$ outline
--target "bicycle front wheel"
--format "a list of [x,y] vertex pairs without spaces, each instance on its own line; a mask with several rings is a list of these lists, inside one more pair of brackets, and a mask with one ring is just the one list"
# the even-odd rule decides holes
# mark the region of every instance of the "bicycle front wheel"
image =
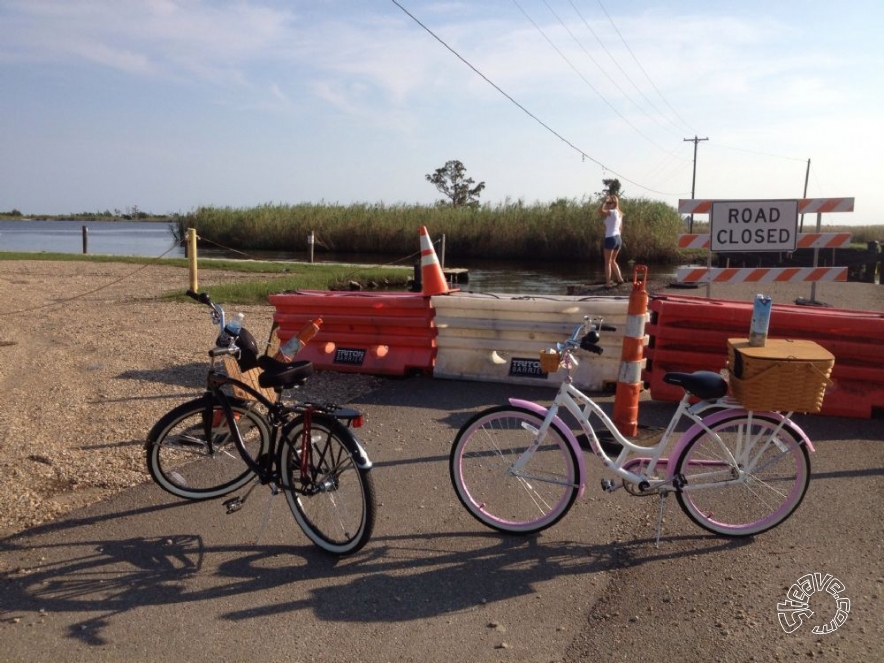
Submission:
[[579,491],[578,460],[573,448],[555,427],[550,427],[544,440],[534,446],[543,418],[532,412],[500,405],[477,414],[460,429],[451,449],[449,467],[451,479],[457,496],[468,512],[485,525],[502,532],[521,534],[535,533],[554,525],[566,514],[573,504]]
[[357,464],[358,443],[351,430],[332,417],[313,413],[310,424],[310,440],[306,446],[307,460],[301,463],[305,423],[302,417],[286,429],[281,458],[282,482],[289,505],[299,526],[312,542],[327,552],[340,556],[352,554],[361,549],[370,539],[375,523],[376,497],[370,469],[364,469]]
[[778,430],[776,421],[757,413],[750,419],[744,410],[711,426],[711,432],[702,430],[686,445],[677,462],[676,471],[685,477],[686,485],[676,494],[679,504],[689,518],[706,530],[725,536],[747,536],[761,533],[775,527],[789,517],[801,503],[809,484],[810,466],[808,452],[799,435],[786,424]]
[[[203,500],[225,495],[245,485],[254,476],[237,449],[232,430],[229,426],[222,407],[217,403],[207,405],[206,396],[185,403],[175,408],[162,417],[147,435],[146,458],[150,475],[159,486],[173,495],[192,500]],[[260,413],[242,404],[231,403],[235,421],[247,451],[254,461],[270,449],[270,432],[268,424]]]

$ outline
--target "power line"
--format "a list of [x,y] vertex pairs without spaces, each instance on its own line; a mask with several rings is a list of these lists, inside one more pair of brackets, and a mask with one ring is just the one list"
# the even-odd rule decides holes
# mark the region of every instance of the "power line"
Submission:
[[[543,0],[544,4],[550,12],[558,21],[561,26],[566,30],[573,40],[596,67],[626,99],[632,104],[647,118],[652,121],[657,122],[647,111],[634,101],[630,96],[620,85],[596,60],[588,50],[546,0]],[[595,89],[578,71],[577,73],[584,81],[622,120],[642,137],[658,149],[669,154],[674,154],[674,152],[669,152],[639,130],[610,103],[607,98]],[[547,36],[527,14],[516,0],[512,0],[520,10],[558,53],[576,72],[577,70],[557,47],[551,41]]]
[[777,155],[755,150],[745,148],[741,148],[725,144],[717,143],[714,146],[722,148],[766,157],[793,161],[806,162],[806,159],[781,155]]
[[602,10],[629,53],[645,77],[666,105],[684,125],[686,127],[690,128],[690,126],[667,100],[645,70],[619,30],[611,17],[600,0],[596,1]]
[[[629,121],[605,96],[600,93],[554,43],[543,30],[527,13],[522,7],[517,0],[511,0],[516,6],[547,42],[596,95],[625,123],[639,135],[655,147],[665,152],[666,150],[660,146]],[[559,18],[552,9],[547,3],[547,6],[556,18]],[[570,34],[570,32],[560,18],[559,21]]]
[[544,128],[579,154],[583,159],[588,159],[610,173],[627,182],[647,191],[663,195],[681,195],[677,193],[658,191],[632,180],[608,167],[582,150],[543,121],[511,96],[486,76],[450,46],[396,0],[391,0],[398,8],[422,28],[444,47],[514,105]]
[[[569,0],[569,3],[585,26],[593,36],[599,45],[605,52],[613,63],[624,77],[655,112],[673,127],[680,130],[681,128],[672,121],[667,115],[660,111],[651,99],[642,91],[620,64],[593,29],[588,21],[576,6],[572,0]],[[637,107],[642,108],[636,103]]]

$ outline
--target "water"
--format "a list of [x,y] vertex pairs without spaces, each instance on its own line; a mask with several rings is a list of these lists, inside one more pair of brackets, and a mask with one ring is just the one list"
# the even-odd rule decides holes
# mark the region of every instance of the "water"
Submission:
[[0,222],[0,251],[50,252],[59,253],[83,253],[83,227],[87,227],[88,254],[129,256],[160,256],[173,247],[175,248],[163,257],[184,257],[183,247],[175,246],[174,237],[168,223],[92,221],[87,222],[55,220],[44,221],[4,220]]
[[[185,257],[184,247],[176,244],[170,224],[164,222],[56,221],[2,220],[0,224],[0,251],[83,253],[83,226],[87,228],[88,254],[99,255],[180,258]],[[455,256],[447,255],[446,267],[469,269],[469,281],[458,286],[465,291],[528,294],[566,294],[568,285],[604,282],[601,265],[591,265],[584,262],[554,262],[459,260]],[[415,256],[341,255],[318,253],[314,255],[315,262],[340,262],[377,265],[395,264],[411,267],[419,258],[419,238],[415,237]],[[263,252],[244,254],[218,248],[199,247],[200,257],[241,259],[247,257],[278,261],[308,261],[308,253]],[[624,265],[620,265],[627,280],[631,277]]]

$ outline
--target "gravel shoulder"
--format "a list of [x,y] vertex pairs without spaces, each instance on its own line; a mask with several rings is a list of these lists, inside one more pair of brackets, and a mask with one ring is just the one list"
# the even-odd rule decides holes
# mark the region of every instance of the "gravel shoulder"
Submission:
[[[148,479],[142,444],[150,428],[161,415],[179,403],[201,394],[208,362],[206,354],[215,336],[208,311],[190,302],[172,302],[163,295],[188,288],[188,271],[182,268],[108,263],[32,261],[0,261],[0,289],[4,303],[0,333],[0,380],[5,402],[0,414],[0,503],[7,505],[0,513],[0,537],[16,533],[97,501]],[[319,372],[312,377],[306,391],[344,402],[374,388],[381,379],[370,376],[341,376]],[[273,310],[271,306],[245,306],[246,325],[259,341],[269,335]],[[206,270],[200,273],[200,287],[255,277],[243,273]]]
[[[142,444],[148,430],[159,416],[184,400],[201,393],[207,362],[205,354],[215,335],[207,312],[188,302],[171,302],[162,295],[188,287],[188,271],[182,268],[107,263],[32,261],[0,261],[0,289],[5,303],[0,328],[0,378],[5,402],[0,417],[0,502],[8,506],[0,512],[0,536],[13,534],[94,502],[148,479]],[[836,307],[884,311],[884,288],[870,284],[818,284],[815,299]],[[317,373],[306,391],[345,403],[376,388],[384,379],[370,376]],[[261,340],[269,333],[273,310],[268,306],[244,306],[247,327]],[[778,304],[811,297],[811,284],[778,284],[764,289]],[[751,301],[759,285],[712,285],[711,297]],[[244,273],[204,270],[200,275],[200,286],[255,277]],[[689,291],[651,280],[651,293],[706,296],[705,285]],[[629,284],[610,290],[587,285],[585,294],[628,295]]]

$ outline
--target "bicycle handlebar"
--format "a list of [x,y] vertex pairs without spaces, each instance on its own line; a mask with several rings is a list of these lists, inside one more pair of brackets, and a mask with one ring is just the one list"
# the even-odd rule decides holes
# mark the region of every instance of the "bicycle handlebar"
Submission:
[[571,335],[565,342],[560,349],[563,351],[572,351],[578,348],[600,355],[603,353],[603,348],[598,344],[600,339],[600,331],[617,331],[615,326],[603,324],[601,317],[594,321],[590,316],[585,316],[583,322],[576,327]]
[[185,292],[187,296],[211,308],[213,312],[213,322],[218,325],[219,331],[223,333],[226,322],[225,312],[222,306],[213,302],[212,301],[208,293],[200,293],[189,289]]
[[217,357],[227,355],[231,355],[236,356],[239,352],[239,348],[233,345],[226,347],[217,346],[209,351],[208,353],[210,357]]

